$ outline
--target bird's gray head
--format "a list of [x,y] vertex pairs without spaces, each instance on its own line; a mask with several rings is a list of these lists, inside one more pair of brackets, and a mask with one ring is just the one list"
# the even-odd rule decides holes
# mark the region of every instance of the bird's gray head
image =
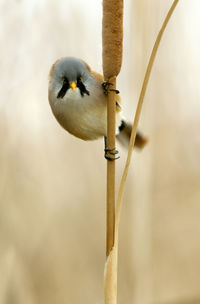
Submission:
[[56,85],[60,84],[60,89],[57,95],[57,98],[63,98],[68,90],[70,88],[74,90],[78,88],[82,97],[86,94],[89,95],[89,91],[87,89],[85,84],[90,76],[90,72],[89,68],[84,62],[79,59],[78,59],[71,57],[66,57],[56,62],[54,68],[52,78]]

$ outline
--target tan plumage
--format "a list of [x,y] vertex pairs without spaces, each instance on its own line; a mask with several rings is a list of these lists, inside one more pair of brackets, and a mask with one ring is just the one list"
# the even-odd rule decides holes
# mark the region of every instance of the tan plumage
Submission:
[[[56,61],[51,68],[49,75],[49,101],[54,115],[62,127],[75,136],[84,140],[91,140],[106,136],[107,130],[107,96],[104,92],[102,85],[103,81],[103,76],[96,72],[92,71],[88,64],[81,60],[71,57],[66,57]],[[127,141],[127,145],[129,139],[131,130],[130,125],[126,123],[122,117],[121,102],[120,96],[117,93],[116,98],[116,135],[121,131],[117,136],[121,142]],[[136,137],[136,145],[140,146],[143,138],[140,134],[140,145],[137,144],[138,142]]]

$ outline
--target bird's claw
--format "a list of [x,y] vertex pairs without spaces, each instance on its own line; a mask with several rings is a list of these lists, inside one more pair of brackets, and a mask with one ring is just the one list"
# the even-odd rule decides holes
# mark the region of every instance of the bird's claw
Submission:
[[[119,153],[119,151],[114,148],[112,149],[105,148],[105,150],[104,148],[105,153],[104,157],[108,160],[111,160],[112,161],[120,158],[120,156],[117,157],[114,156]],[[115,157],[109,156],[110,155],[115,155],[113,156]]]
[[102,83],[102,85],[104,92],[105,95],[108,95],[109,92],[112,91],[116,93],[117,94],[121,93],[118,91],[120,90],[113,89],[109,89],[109,86],[113,86],[113,83],[111,83],[106,81]]
[[[112,161],[120,158],[120,156],[116,157],[115,157],[115,155],[119,153],[118,149],[117,151],[116,148],[108,148],[107,145],[107,137],[105,136],[104,138],[105,142],[105,146],[104,153],[105,151],[104,157],[108,160]],[[114,156],[114,157],[111,156],[114,155]]]

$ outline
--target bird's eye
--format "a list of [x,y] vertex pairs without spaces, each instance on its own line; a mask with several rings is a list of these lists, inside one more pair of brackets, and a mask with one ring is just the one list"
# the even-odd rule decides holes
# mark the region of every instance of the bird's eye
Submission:
[[68,79],[65,77],[62,78],[63,84],[64,84],[68,83]]
[[77,83],[83,82],[82,81],[82,79],[80,75],[77,79]]
[[62,80],[62,87],[58,93],[57,98],[62,98],[64,97],[66,93],[69,88],[69,82],[67,78],[65,77],[63,77]]
[[84,94],[90,95],[89,91],[86,89],[86,87],[83,82],[81,76],[77,78],[77,86],[80,90],[80,93],[83,98],[84,96]]

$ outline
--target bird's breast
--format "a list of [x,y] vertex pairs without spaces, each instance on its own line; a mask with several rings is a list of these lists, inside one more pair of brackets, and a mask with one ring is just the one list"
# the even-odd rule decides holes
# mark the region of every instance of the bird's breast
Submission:
[[[92,140],[105,135],[107,126],[106,119],[107,116],[106,111],[106,99],[104,96],[100,99],[97,98],[90,93],[90,95],[81,96],[78,87],[75,91],[69,90],[66,95],[63,99],[58,99],[54,97],[52,100],[50,95],[49,98],[51,107],[54,114],[59,123],[63,126],[62,127],[75,136],[85,140]],[[104,98],[104,100],[101,99]]]

